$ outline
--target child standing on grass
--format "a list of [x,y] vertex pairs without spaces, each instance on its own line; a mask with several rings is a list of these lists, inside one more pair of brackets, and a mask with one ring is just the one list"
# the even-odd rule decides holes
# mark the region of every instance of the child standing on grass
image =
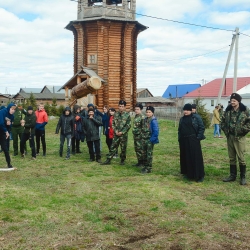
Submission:
[[66,107],[62,115],[61,115],[56,128],[56,132],[54,133],[58,134],[60,129],[60,147],[59,154],[61,158],[63,154],[63,148],[65,140],[66,138],[67,142],[67,152],[65,160],[66,159],[67,161],[70,157],[71,138],[73,137],[74,129],[74,118],[69,107]]
[[10,136],[9,131],[8,131],[11,126],[12,123],[14,119],[13,113],[14,114],[16,107],[16,105],[12,103],[10,104],[9,104],[7,108],[1,109],[0,114],[0,144],[1,148],[5,155],[6,163],[7,161],[8,168],[13,168],[12,164],[11,166],[11,161],[7,144],[8,144],[9,136]]
[[25,116],[24,120],[21,120],[21,126],[25,127],[24,128],[24,131],[22,135],[20,146],[21,157],[24,158],[25,154],[24,152],[25,150],[25,145],[27,140],[29,140],[29,144],[32,152],[32,158],[30,159],[35,160],[36,158],[36,154],[34,138],[35,134],[36,120],[36,116],[33,111],[33,107],[31,106],[30,106],[27,108],[27,112]]
[[[86,139],[89,151],[90,158],[89,162],[95,161],[95,156],[96,154],[96,161],[100,163],[101,163],[100,143],[99,127],[102,126],[102,120],[100,116],[99,115],[95,115],[95,112],[93,108],[89,108],[88,112],[88,116],[83,120],[82,126],[85,136],[86,134]],[[94,149],[95,147],[95,152],[94,154]]]
[[144,162],[143,163],[143,167],[141,172],[144,174],[149,173],[151,173],[152,169],[153,151],[154,145],[158,143],[159,143],[158,134],[159,136],[159,129],[158,122],[154,114],[155,109],[151,106],[147,106],[146,111],[146,117],[147,118],[143,119],[142,126],[142,149]]

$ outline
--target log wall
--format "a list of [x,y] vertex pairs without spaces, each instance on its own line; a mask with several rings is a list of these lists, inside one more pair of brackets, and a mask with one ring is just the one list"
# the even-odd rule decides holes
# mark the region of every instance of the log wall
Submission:
[[[94,93],[96,105],[100,107],[107,106],[117,108],[120,99],[124,99],[127,103],[127,110],[132,110],[136,102],[136,91],[137,87],[136,80],[136,73],[137,66],[136,62],[137,58],[137,36],[140,31],[138,29],[135,23],[129,22],[102,20],[95,21],[81,22],[73,24],[74,29],[70,29],[74,32],[74,72],[81,69],[81,66],[86,66],[95,70],[98,75],[106,81],[102,88]],[[91,64],[88,59],[90,54],[98,56],[96,64]]]

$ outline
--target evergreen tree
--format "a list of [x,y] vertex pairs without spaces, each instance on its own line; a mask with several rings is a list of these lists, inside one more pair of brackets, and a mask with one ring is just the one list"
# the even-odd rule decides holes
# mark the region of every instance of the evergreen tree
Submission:
[[66,108],[62,105],[61,104],[57,110],[57,116],[63,115],[62,114],[65,109]]
[[46,105],[45,103],[44,108],[48,115],[49,117],[51,114],[51,110],[50,112],[51,108],[48,102],[46,102]]
[[195,103],[197,106],[197,112],[201,117],[203,121],[205,128],[209,128],[211,122],[210,119],[210,115],[207,109],[205,109],[205,104],[202,104],[202,100],[201,98],[197,98],[196,100],[195,98]]
[[29,100],[29,105],[27,106],[32,106],[35,111],[37,108],[36,100],[33,93],[31,91],[31,94],[28,100]]
[[50,110],[50,115],[56,116],[57,114],[57,99],[54,97],[52,100],[52,104]]

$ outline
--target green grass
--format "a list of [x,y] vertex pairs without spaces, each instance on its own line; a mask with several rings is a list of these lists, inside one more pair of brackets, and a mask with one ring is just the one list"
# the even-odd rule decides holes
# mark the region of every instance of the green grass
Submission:
[[[250,221],[250,193],[249,186],[239,186],[239,179],[233,183],[224,183],[220,181],[229,174],[226,139],[214,139],[212,129],[205,130],[207,139],[202,142],[206,176],[203,183],[198,183],[186,180],[180,175],[179,158],[179,148],[177,138],[177,129],[172,121],[160,120],[160,143],[154,147],[153,172],[147,175],[142,175],[139,168],[131,166],[136,161],[131,132],[130,131],[126,165],[120,167],[118,159],[113,159],[111,166],[100,166],[97,162],[90,163],[86,143],[81,143],[82,154],[72,155],[70,160],[66,161],[58,156],[59,144],[59,136],[54,134],[57,120],[53,120],[46,126],[47,157],[38,156],[36,161],[31,161],[30,150],[28,156],[24,159],[12,156],[12,164],[19,169],[12,172],[0,172],[0,249],[133,249],[249,249],[250,234],[248,228]],[[106,156],[107,148],[104,136],[102,142],[102,155]],[[246,162],[250,162],[249,147],[249,136],[247,139]],[[5,166],[4,154],[0,153],[0,162]]]

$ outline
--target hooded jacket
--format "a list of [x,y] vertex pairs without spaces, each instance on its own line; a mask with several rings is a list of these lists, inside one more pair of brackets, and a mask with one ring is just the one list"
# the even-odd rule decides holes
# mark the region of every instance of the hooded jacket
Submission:
[[10,109],[13,106],[17,106],[13,103],[11,103],[6,107],[8,108],[4,108],[0,110],[0,132],[4,132],[5,133],[10,130],[11,126],[12,125],[8,126],[7,126],[6,122],[6,118],[10,119],[12,124],[14,119],[14,115],[9,113]]
[[[71,134],[71,136],[73,136],[74,130],[74,118],[69,107],[66,107],[59,119],[56,129],[56,132],[54,133],[58,134],[60,129],[62,135],[67,135]],[[70,112],[69,115],[66,115],[65,112],[68,111]]]
[[[240,103],[239,104],[239,109],[237,117],[236,125],[235,126],[234,133],[235,139],[239,139],[241,137],[245,136],[250,130],[250,114],[249,110],[244,104]],[[227,138],[229,135],[230,127],[231,123],[231,119],[233,108],[231,104],[226,108],[226,109],[221,119],[221,128],[224,132]]]
[[26,133],[35,134],[36,118],[36,116],[34,112],[31,113],[33,114],[29,114],[28,111],[27,112],[24,119],[25,121],[24,129],[24,133]]

